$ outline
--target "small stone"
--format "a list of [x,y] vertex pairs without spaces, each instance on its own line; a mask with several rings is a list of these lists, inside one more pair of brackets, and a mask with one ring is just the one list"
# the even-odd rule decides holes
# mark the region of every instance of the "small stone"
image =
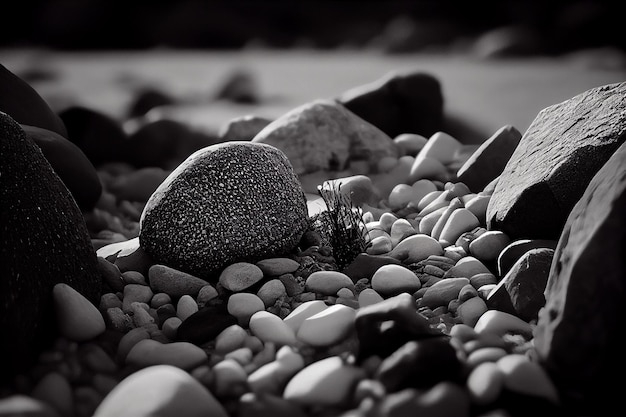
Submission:
[[162,306],[167,304],[171,304],[172,301],[170,296],[168,294],[164,293],[158,293],[153,295],[152,299],[150,301],[150,307],[157,309]]
[[357,382],[365,376],[363,370],[345,363],[343,359],[337,356],[332,356],[310,364],[298,372],[287,384],[283,393],[283,397],[298,404],[309,406],[346,406],[349,402],[350,396]]
[[316,271],[309,275],[310,276],[306,279],[305,288],[306,290],[325,295],[334,295],[342,288],[354,289],[354,284],[348,276],[338,271]]
[[356,313],[354,309],[341,304],[335,304],[312,316],[305,319],[299,327],[296,335],[298,340],[316,348],[327,347],[337,344],[346,338],[354,328],[354,322]]
[[374,274],[371,281],[372,289],[384,297],[393,296],[405,292],[411,294],[420,289],[421,283],[419,279],[412,270],[400,265],[386,265],[379,268]]
[[197,296],[196,300],[199,307],[203,307],[210,301],[218,297],[218,293],[216,289],[211,285],[207,284],[200,289]]
[[157,264],[150,267],[148,274],[150,286],[155,293],[163,292],[174,298],[178,298],[184,295],[196,296],[202,287],[208,284],[206,281],[184,272],[161,264]]
[[420,194],[419,190],[407,184],[397,184],[391,191],[387,199],[388,201],[389,207],[395,211],[402,208],[406,207],[409,202],[419,202],[420,199],[423,198],[424,194]]
[[53,286],[53,296],[58,328],[61,334],[71,340],[79,342],[85,341],[93,339],[105,331],[106,327],[103,317],[97,308],[88,300],[82,295],[67,284],[60,283]]
[[461,320],[466,325],[474,327],[480,318],[488,309],[487,305],[483,299],[479,297],[474,297],[466,300],[459,305],[456,312],[457,315]]
[[494,363],[501,358],[507,355],[507,351],[503,347],[488,346],[483,347],[479,347],[469,352],[466,362],[470,368],[474,368],[479,365],[486,362],[490,362]]
[[142,328],[135,328],[129,331],[121,338],[118,346],[117,355],[117,360],[123,363],[126,359],[127,356],[130,351],[139,341],[150,338],[150,334],[145,328],[141,327]]
[[123,279],[126,284],[145,285],[144,286],[148,285],[144,276],[140,272],[136,271],[125,271],[122,275]]
[[146,303],[150,303],[153,296],[153,293],[150,287],[144,285],[134,284],[129,284],[124,287],[123,304],[122,309],[126,312],[130,310],[131,304],[135,302]]
[[406,264],[417,263],[427,258],[432,255],[443,255],[443,250],[439,242],[427,235],[421,233],[419,234],[413,235],[401,241],[388,255],[395,258]]
[[315,315],[327,309],[328,307],[323,301],[319,300],[314,300],[312,301],[304,302],[297,307],[286,317],[283,320],[284,323],[293,330],[294,334],[297,334],[301,325],[306,319]]
[[338,190],[340,195],[344,196],[356,207],[363,207],[364,204],[376,206],[380,198],[370,177],[366,175],[359,174],[335,179],[331,179],[323,182],[322,186],[322,190],[327,191],[334,190]]
[[296,336],[293,330],[277,316],[264,310],[254,313],[250,319],[249,327],[252,333],[264,342],[266,343],[270,342],[274,343],[278,346],[288,345],[295,346],[297,341]]
[[295,352],[288,346],[283,346],[277,353],[276,360],[262,366],[248,376],[248,384],[251,390],[256,393],[270,393],[276,395],[282,394],[283,388],[290,379],[305,366],[304,358],[299,353]]
[[360,309],[361,308],[372,305],[384,300],[384,298],[377,292],[373,289],[367,288],[359,293],[358,301]]
[[481,226],[486,226],[486,212],[490,199],[490,195],[477,195],[465,203],[465,207],[476,216]]
[[390,236],[391,242],[394,247],[401,241],[410,236],[418,233],[413,226],[408,220],[404,219],[397,219],[391,227]]
[[182,323],[181,319],[177,317],[170,317],[163,322],[162,327],[162,331],[165,336],[170,340],[176,340],[177,336],[178,329]]
[[222,286],[232,292],[238,292],[246,289],[263,279],[263,273],[261,269],[254,264],[243,262],[237,262],[226,267],[221,273],[219,277],[219,281]]
[[146,368],[136,372],[125,378],[104,399],[94,413],[94,417],[117,417],[122,415],[145,416],[151,415],[168,416],[178,415],[192,417],[208,416],[227,417],[227,413],[222,406],[207,389],[186,372],[176,367],[167,365],[158,365]]
[[531,239],[521,239],[513,241],[502,250],[497,259],[498,269],[498,275],[501,277],[505,276],[511,268],[524,254],[533,249],[541,248],[556,249],[557,244],[557,240]]
[[220,128],[218,135],[223,142],[236,141],[250,141],[264,128],[273,120],[253,115],[247,115],[239,117],[230,120]]
[[478,293],[475,287],[471,284],[471,280],[470,279],[470,283],[466,285],[460,290],[458,298],[461,303],[464,302],[473,297],[478,297]]
[[532,333],[532,328],[528,323],[513,315],[496,310],[487,310],[480,318],[474,327],[477,333],[492,333],[501,336],[507,333],[521,334],[525,336],[530,336]]
[[410,155],[414,156],[418,154],[422,148],[426,145],[428,139],[423,136],[417,134],[411,133],[403,133],[393,138],[395,143],[402,151],[406,155]]
[[133,323],[135,327],[141,327],[155,323],[155,319],[150,315],[148,311],[148,307],[146,303],[133,302],[130,307],[129,314],[132,315]]
[[422,217],[419,223],[419,232],[430,236],[436,225],[443,214],[447,211],[448,207],[447,206],[443,206],[429,213]]
[[115,292],[119,291],[123,291],[125,283],[123,279],[122,274],[119,269],[115,264],[108,261],[104,258],[98,255],[98,268],[101,273],[103,282],[111,288]]
[[141,367],[147,367],[155,365],[171,365],[186,370],[190,370],[206,362],[208,358],[204,350],[193,344],[186,342],[175,342],[163,344],[159,342],[149,339],[144,339],[137,342],[128,353],[125,360],[126,364]]
[[530,360],[527,356],[519,354],[510,354],[499,359],[496,363],[498,367],[502,372],[504,376],[504,385],[507,389],[524,394],[544,398],[555,404],[559,404],[559,399],[557,391],[553,383],[542,367],[538,364]]
[[439,237],[439,241],[442,246],[448,246],[454,243],[462,233],[472,230],[475,228],[480,226],[480,223],[474,214],[466,208],[458,208],[451,213],[449,218],[443,228]]
[[222,308],[210,306],[205,306],[196,313],[183,322],[178,329],[177,334],[177,340],[190,342],[199,345],[214,340],[221,331],[233,324],[237,324],[237,319]]
[[265,310],[265,303],[257,295],[249,293],[234,293],[228,299],[227,310],[232,316],[236,317],[240,325],[248,326],[251,316],[257,312]]
[[510,242],[509,238],[505,233],[495,230],[493,231],[488,231],[480,235],[469,244],[469,253],[481,261],[486,262],[496,260],[502,251]]
[[405,415],[413,415],[439,417],[466,417],[470,416],[471,405],[469,396],[458,384],[447,381],[443,381],[425,390],[418,390],[413,388],[409,388],[393,393],[389,394],[381,401],[380,408],[384,410],[386,416]]
[[[61,416],[68,416],[73,414],[74,409],[72,388],[66,377],[57,372],[50,372],[43,377],[33,389],[30,395],[35,399],[40,401],[48,405],[52,408]],[[0,411],[0,415],[4,413]],[[0,405],[0,410],[3,409]]]
[[491,271],[479,260],[472,256],[466,256],[456,262],[455,266],[449,269],[443,277],[446,278],[463,277],[470,278],[477,274],[484,273],[491,273]]
[[0,415],[13,416],[53,417],[59,417],[57,411],[45,402],[22,394],[14,394],[0,399]]
[[307,417],[301,406],[286,400],[280,395],[272,395],[268,393],[257,395],[252,392],[244,393],[239,399],[238,408],[238,417],[245,417],[273,416],[278,417]]
[[277,277],[284,274],[296,272],[300,265],[297,261],[289,258],[267,258],[269,259],[264,259],[257,262],[256,266],[260,268],[264,275],[268,277]]
[[215,365],[212,369],[214,377],[214,392],[219,397],[237,397],[247,390],[247,374],[241,365],[236,361],[232,359],[224,359]]
[[374,256],[379,255],[384,255],[389,253],[393,248],[393,244],[391,240],[390,236],[387,235],[383,236],[378,236],[370,240],[368,246],[366,250],[366,254]]
[[472,370],[467,379],[466,386],[472,402],[480,406],[492,404],[499,397],[504,385],[504,375],[501,369],[493,362],[486,362],[478,365]]
[[486,273],[480,273],[473,275],[470,279],[470,284],[477,290],[484,285],[493,285],[497,284],[498,280],[492,273],[488,272]]
[[238,325],[232,325],[223,330],[217,337],[215,341],[215,351],[220,354],[225,354],[239,348],[243,346],[248,335],[245,329]]
[[273,279],[268,281],[258,290],[257,295],[263,302],[266,308],[274,305],[274,304],[279,298],[287,295],[285,287],[283,283],[278,279]]
[[189,295],[183,295],[179,300],[177,304],[176,311],[176,315],[183,321],[199,310],[196,301]]
[[421,156],[418,154],[411,168],[407,181],[409,184],[423,179],[434,180],[448,180],[448,173],[444,164],[436,158],[425,156]]
[[116,294],[110,293],[106,293],[101,296],[100,300],[99,309],[104,312],[110,308],[122,308],[122,301],[118,298]]
[[458,298],[460,290],[466,285],[469,284],[469,279],[465,278],[447,278],[439,281],[427,288],[421,300],[421,305],[429,307],[432,309],[442,306],[447,306],[450,301]]
[[455,154],[459,151],[462,146],[460,142],[447,133],[439,131],[431,135],[423,149],[419,152],[418,157],[427,157],[435,159],[444,164],[454,162]]

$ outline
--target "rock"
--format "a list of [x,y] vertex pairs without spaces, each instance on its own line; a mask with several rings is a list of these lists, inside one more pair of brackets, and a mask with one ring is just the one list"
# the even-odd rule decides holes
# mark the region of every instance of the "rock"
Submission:
[[400,261],[389,256],[383,255],[371,255],[364,253],[360,253],[355,258],[342,272],[351,278],[351,280],[355,283],[362,278],[366,278],[370,279],[377,270],[384,265],[394,264],[399,265]]
[[268,393],[276,395],[281,394],[287,382],[299,371],[304,367],[305,363],[303,357],[288,346],[283,346],[277,353],[276,360],[262,366],[248,376],[247,382],[251,390],[257,394],[262,393]]
[[100,256],[97,257],[99,271],[102,277],[103,283],[116,292],[122,292],[124,288],[125,284],[121,273],[118,267],[114,264],[108,261],[104,258]]
[[250,141],[264,128],[272,122],[272,120],[262,117],[254,115],[244,115],[230,120],[219,129],[218,136],[222,142],[237,141]]
[[210,300],[214,299],[219,295],[216,289],[212,285],[208,284],[200,289],[197,296],[196,300],[199,306],[200,307],[204,307]]
[[312,316],[305,319],[299,327],[296,335],[298,340],[310,346],[318,348],[330,347],[345,340],[349,334],[353,331],[355,318],[356,313],[354,309],[341,304],[335,304]]
[[371,280],[372,289],[384,297],[393,296],[405,292],[412,294],[421,288],[421,282],[415,273],[404,266],[391,264],[380,267],[374,274]]
[[531,250],[540,248],[555,249],[558,241],[554,240],[532,239],[520,239],[512,242],[502,249],[497,259],[498,271],[498,275],[501,277],[505,276],[513,265],[526,253]]
[[501,336],[507,333],[521,334],[526,337],[531,335],[533,331],[531,325],[514,315],[496,310],[488,310],[481,316],[474,327],[475,331],[479,334],[486,333],[490,333]]
[[141,417],[157,415],[165,417],[171,417],[183,415],[189,417],[210,415],[217,417],[228,417],[227,413],[222,406],[208,390],[186,372],[178,368],[167,365],[158,365],[143,369],[132,374],[120,382],[104,399],[94,413],[94,417],[114,417],[126,414]]
[[56,410],[44,402],[35,398],[21,394],[14,394],[0,399],[0,415],[7,416],[42,417],[59,417],[60,415]]
[[184,295],[197,296],[200,290],[209,284],[207,282],[195,276],[161,264],[155,264],[150,267],[148,271],[148,275],[150,286],[154,293],[164,292],[173,298],[178,298]]
[[199,310],[198,306],[195,300],[189,295],[184,295],[179,298],[177,305],[176,312],[177,317],[183,321],[195,313]]
[[431,135],[423,149],[419,153],[416,158],[430,158],[438,161],[445,165],[454,162],[456,153],[460,151],[462,144],[457,140],[445,132],[439,131]]
[[384,300],[384,299],[379,293],[374,290],[370,288],[366,288],[360,292],[358,298],[359,308],[362,308],[371,305],[375,304]]
[[495,230],[484,232],[469,243],[469,253],[480,261],[485,262],[496,260],[504,248],[510,243],[510,239],[505,233]]
[[80,209],[86,211],[93,209],[98,201],[102,192],[102,185],[96,169],[81,150],[74,144],[56,132],[33,126],[21,125],[26,135],[36,143],[56,173],[71,193]]
[[178,327],[177,336],[177,340],[182,341],[187,341],[199,345],[211,341],[217,337],[223,330],[232,325],[237,324],[237,318],[229,314],[225,309],[209,306],[205,306],[196,313],[189,317]]
[[425,234],[419,233],[421,234],[412,235],[398,243],[388,255],[401,261],[406,264],[417,263],[427,258],[432,255],[443,255],[443,250],[440,244],[433,238]]
[[469,278],[473,277],[475,275],[483,273],[491,273],[487,267],[479,260],[472,256],[466,256],[461,259],[452,267],[445,273],[444,278],[464,277]]
[[493,403],[499,397],[504,385],[504,375],[495,362],[484,362],[475,367],[468,376],[466,384],[468,392],[473,403],[482,406]]
[[272,277],[275,276],[277,277],[281,275],[295,272],[299,268],[300,264],[296,261],[290,258],[286,258],[271,258],[263,259],[257,262],[256,266],[260,268],[264,276]]
[[40,349],[52,340],[55,335],[53,301],[51,296],[54,284],[63,283],[71,286],[94,304],[98,303],[101,295],[102,283],[97,261],[82,214],[70,193],[49,164],[36,144],[27,137],[19,125],[8,115],[0,112],[0,164],[2,171],[0,178],[0,217],[2,221],[2,238],[0,242],[0,264],[4,266],[0,284],[0,326],[12,337],[3,339],[0,343],[0,364],[3,368],[2,376],[10,378],[13,372],[21,369],[34,359]]
[[512,238],[557,239],[561,233],[567,217],[595,174],[625,140],[626,118],[626,83],[616,83],[588,90],[566,101],[546,108],[540,112],[525,133],[499,178],[487,210],[487,225],[490,230],[501,230]]
[[222,398],[227,397],[237,397],[247,390],[247,375],[241,364],[239,364],[235,359],[224,359],[218,363],[212,368],[213,374],[213,390],[217,396]]
[[408,220],[404,219],[397,219],[392,225],[390,232],[390,239],[394,247],[401,241],[410,236],[418,233],[413,226]]
[[414,415],[436,417],[466,417],[470,416],[471,405],[469,395],[457,384],[446,381],[442,381],[427,389],[423,390],[419,390],[412,388],[407,388],[397,392],[386,395],[381,401],[378,407],[382,411],[377,415],[392,416],[396,416]]
[[266,308],[273,306],[278,299],[287,295],[285,285],[278,279],[272,279],[263,284],[259,290],[258,289],[257,295],[263,302]]
[[440,280],[427,288],[421,300],[421,305],[430,307],[432,309],[441,306],[447,306],[449,302],[457,298],[458,298],[460,290],[466,285],[469,284],[469,278],[451,278]]
[[208,361],[206,353],[199,347],[191,343],[183,342],[161,343],[151,339],[143,339],[136,343],[131,349],[126,357],[126,364],[141,367],[147,367],[157,365],[171,365],[186,370],[190,370]]
[[403,133],[398,135],[393,138],[394,141],[398,147],[405,155],[409,155],[416,156],[419,152],[426,144],[428,140],[426,137],[413,133]]
[[49,405],[61,416],[72,415],[74,409],[72,388],[66,377],[57,372],[50,372],[43,377],[37,384],[31,393],[32,397]]
[[255,136],[252,142],[272,145],[283,151],[293,166],[295,173],[300,175],[321,170],[333,171],[346,169],[350,160],[366,160],[372,165],[385,156],[396,156],[397,151],[391,138],[377,128],[353,113],[337,102],[329,100],[316,100],[293,109],[271,123]]
[[511,313],[528,322],[536,321],[539,310],[546,304],[544,294],[555,250],[543,248],[529,250],[518,260],[487,297],[487,304],[490,309],[495,309]]
[[619,388],[609,381],[612,375],[626,368],[619,329],[624,310],[625,242],[626,225],[624,221],[624,211],[626,207],[626,187],[625,174],[626,146],[622,145],[594,177],[580,200],[574,207],[568,218],[555,252],[545,292],[546,305],[539,313],[537,327],[534,333],[536,350],[540,361],[558,388],[562,403],[567,410],[604,414],[620,403],[621,394]]
[[413,183],[423,179],[444,181],[448,179],[447,169],[443,163],[437,159],[426,156],[417,155],[411,167],[407,180],[408,183]]
[[325,295],[334,295],[342,288],[354,289],[354,282],[346,275],[337,271],[316,271],[309,275],[305,283],[305,290]]
[[537,363],[530,360],[526,355],[518,354],[510,354],[499,359],[496,364],[504,376],[504,386],[509,390],[533,396],[542,397],[558,405],[559,399],[557,391],[553,383],[542,367]]
[[486,226],[486,212],[490,199],[490,195],[477,195],[465,203],[465,208],[472,212],[476,216],[479,221],[481,226]]
[[312,301],[304,302],[297,307],[287,316],[283,320],[285,324],[293,330],[294,334],[297,334],[301,325],[306,319],[315,315],[327,309],[328,307],[324,301],[320,300],[314,300]]
[[465,208],[458,208],[451,213],[443,228],[439,237],[439,243],[444,247],[454,244],[461,234],[472,230],[480,226],[480,222],[472,212]]
[[360,117],[376,126],[392,138],[404,133],[414,133],[428,137],[442,129],[443,121],[443,97],[439,81],[430,74],[417,72],[404,74],[392,73],[370,84],[357,87],[345,92],[339,97],[339,101],[348,109]]
[[483,299],[479,297],[473,297],[466,300],[459,305],[456,312],[457,316],[461,319],[462,323],[474,327],[479,319],[488,309],[487,305]]
[[236,317],[238,322],[242,325],[247,326],[252,315],[259,311],[265,311],[265,306],[263,301],[261,298],[254,294],[242,292],[233,294],[228,299],[227,310],[232,316]]
[[125,311],[129,311],[132,303],[136,302],[144,303],[149,304],[153,296],[152,290],[147,286],[136,284],[129,284],[124,287],[123,292],[123,305],[122,309]]
[[67,138],[81,149],[96,168],[107,162],[126,162],[126,144],[127,136],[120,124],[109,116],[95,110],[80,106],[73,106],[60,111],[59,116],[67,128]]
[[262,416],[285,417],[307,417],[301,406],[286,400],[279,395],[272,395],[264,392],[258,395],[251,392],[243,394],[239,399],[238,408],[239,417],[258,417]]
[[310,364],[300,371],[288,382],[283,393],[284,399],[306,406],[344,406],[349,404],[351,394],[357,382],[365,376],[362,369],[345,363],[343,359],[337,356],[332,356]]
[[380,197],[374,188],[371,178],[365,175],[353,175],[351,176],[338,178],[325,181],[322,185],[322,190],[338,190],[340,194],[346,196],[355,207],[362,207],[364,203],[375,207],[380,199]]
[[198,151],[185,160],[159,187],[148,201],[142,214],[139,238],[141,245],[156,261],[206,279],[231,263],[244,261],[255,262],[265,258],[281,256],[293,250],[308,226],[308,211],[305,197],[298,180],[288,160],[282,152],[269,145],[245,142],[231,142],[207,147]]
[[[388,392],[396,392],[405,388],[426,388],[443,381],[455,382],[461,380],[462,366],[456,355],[456,350],[445,337],[434,338],[408,342],[384,359],[376,371],[375,377],[382,383]],[[414,375],[419,375],[418,379]]]
[[223,287],[232,292],[238,292],[246,289],[263,279],[263,272],[259,267],[253,264],[245,262],[237,262],[228,266],[220,273],[219,282]]
[[232,325],[223,330],[216,338],[215,343],[215,351],[218,353],[223,355],[244,346],[245,340],[248,335],[245,329],[238,325]]
[[514,127],[510,125],[505,125],[496,131],[492,136],[482,143],[474,153],[467,159],[463,165],[457,172],[457,177],[458,181],[465,183],[473,192],[477,193],[483,190],[487,184],[500,175],[517,147],[522,136],[520,132]]
[[63,122],[60,118],[50,107],[37,91],[24,80],[0,64],[0,111],[7,114],[18,123],[24,125],[34,126],[54,132],[68,139],[68,132]]
[[131,118],[143,116],[147,114],[152,109],[156,107],[174,104],[175,103],[175,99],[159,89],[154,87],[145,87],[135,92],[128,109],[128,117]]
[[244,69],[238,69],[229,74],[215,95],[216,100],[227,100],[235,103],[248,104],[254,104],[260,102],[259,92],[257,90],[259,89],[256,78],[251,71]]
[[292,329],[277,316],[264,310],[254,313],[250,319],[249,327],[252,333],[264,342],[267,343],[273,343],[279,346],[287,345],[291,346],[295,346],[297,341],[296,336]]

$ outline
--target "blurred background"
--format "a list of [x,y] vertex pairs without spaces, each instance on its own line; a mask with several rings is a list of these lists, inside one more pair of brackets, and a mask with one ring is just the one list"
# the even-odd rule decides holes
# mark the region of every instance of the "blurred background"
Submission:
[[581,49],[610,47],[624,50],[626,44],[618,2],[605,0],[501,1],[474,2],[462,1],[390,1],[270,0],[263,1],[245,0],[214,1],[208,0],[21,0],[12,4],[10,12],[4,11],[4,17],[12,23],[0,25],[0,47],[46,47],[63,50],[82,50],[166,48],[238,49],[253,48],[321,48],[377,49],[392,53],[441,50],[474,50],[481,55],[496,55],[561,54]]

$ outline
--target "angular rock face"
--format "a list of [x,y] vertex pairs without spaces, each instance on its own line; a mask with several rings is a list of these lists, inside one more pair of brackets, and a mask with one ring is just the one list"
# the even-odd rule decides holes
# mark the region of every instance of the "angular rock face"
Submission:
[[298,175],[314,172],[320,170],[341,170],[347,167],[350,160],[366,160],[372,165],[385,156],[397,156],[397,149],[392,139],[376,127],[356,115],[337,102],[326,100],[317,100],[294,109],[271,123],[262,130],[253,138],[252,142],[273,145],[284,152]]
[[622,331],[626,316],[626,226],[626,144],[623,144],[591,181],[584,194],[570,214],[556,249],[545,293],[546,305],[539,313],[538,325],[535,331],[535,347],[539,358],[555,382],[565,406],[579,415],[610,415],[610,411],[623,404],[623,373],[626,368]]
[[246,142],[228,142],[207,147],[198,151],[185,160],[159,187],[148,200],[141,217],[139,238],[141,246],[156,262],[187,272],[207,280],[224,267],[238,261],[256,261],[265,258],[283,255],[294,249],[308,226],[308,210],[304,193],[290,163],[281,151],[270,145]]
[[585,190],[590,180],[626,138],[626,83],[617,83],[589,90],[564,102],[542,110],[525,133],[501,175],[494,191],[487,210],[488,229],[502,230],[513,239],[522,238],[558,239],[568,214]]
[[0,263],[2,270],[0,277],[0,326],[3,330],[3,336],[0,340],[0,365],[2,377],[8,377],[25,367],[55,334],[52,292],[54,285],[61,282],[66,283],[95,303],[100,297],[101,279],[96,255],[93,249],[83,217],[72,196],[44,157],[41,151],[10,116],[0,112]]
[[346,92],[339,97],[339,101],[352,112],[376,126],[392,138],[403,133],[415,133],[428,137],[437,132],[443,130],[443,97],[439,81],[431,75],[426,73],[410,73],[408,74],[392,74],[370,84],[357,87]]

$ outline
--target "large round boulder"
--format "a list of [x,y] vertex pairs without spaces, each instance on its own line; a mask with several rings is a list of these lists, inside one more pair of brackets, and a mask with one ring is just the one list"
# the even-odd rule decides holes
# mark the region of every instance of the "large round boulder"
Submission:
[[253,262],[264,258],[284,255],[295,248],[308,225],[308,212],[305,195],[290,162],[282,151],[270,145],[249,142],[237,141],[212,145],[199,150],[190,156],[170,174],[152,195],[145,206],[140,222],[140,245],[155,261],[206,279],[217,278],[216,273],[229,264],[241,261]]

